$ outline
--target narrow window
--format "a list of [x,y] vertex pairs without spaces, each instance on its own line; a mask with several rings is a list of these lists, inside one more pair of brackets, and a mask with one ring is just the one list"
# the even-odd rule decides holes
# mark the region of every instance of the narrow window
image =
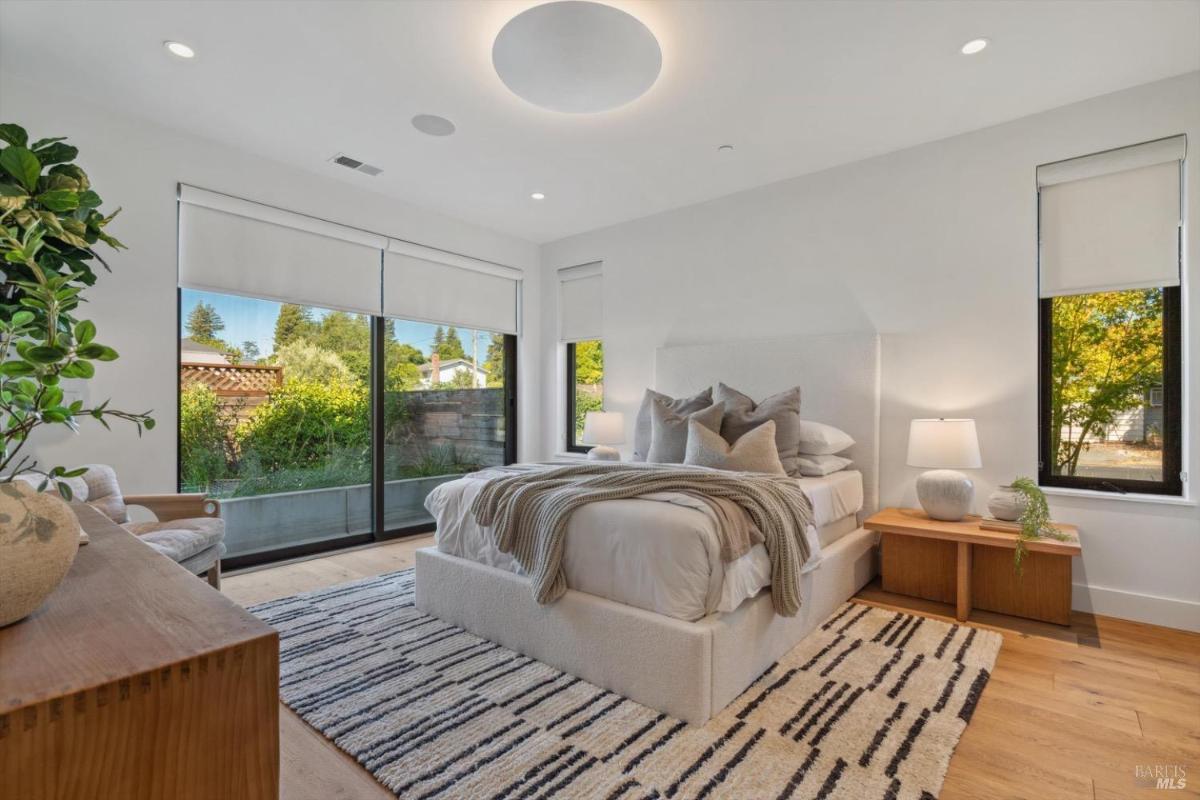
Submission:
[[568,452],[586,453],[591,447],[581,444],[584,422],[587,412],[603,410],[603,394],[604,362],[603,345],[600,340],[583,340],[566,344],[566,387],[567,391],[566,440]]
[[1040,278],[1039,480],[1042,485],[1107,491],[1179,495],[1183,493],[1181,379],[1181,187],[1183,136],[1039,167]]

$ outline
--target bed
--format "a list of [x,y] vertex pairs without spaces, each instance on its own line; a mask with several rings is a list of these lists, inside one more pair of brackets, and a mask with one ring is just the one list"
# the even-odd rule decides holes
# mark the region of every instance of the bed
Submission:
[[804,395],[802,415],[838,426],[855,437],[854,468],[822,478],[798,478],[814,507],[814,524],[807,533],[814,552],[801,577],[802,608],[794,618],[776,615],[766,585],[770,562],[754,550],[725,566],[716,555],[711,520],[688,505],[645,499],[604,501],[578,509],[569,521],[563,565],[570,589],[558,601],[542,607],[533,600],[529,580],[510,557],[500,552],[469,515],[470,500],[482,481],[471,477],[444,484],[430,496],[430,507],[440,521],[436,547],[418,551],[416,558],[416,604],[422,610],[510,648],[688,722],[701,724],[720,710],[874,576],[876,536],[859,525],[877,504],[879,342],[874,334],[845,335],[661,349],[656,353],[655,388],[679,396],[721,379],[762,397],[798,382]]

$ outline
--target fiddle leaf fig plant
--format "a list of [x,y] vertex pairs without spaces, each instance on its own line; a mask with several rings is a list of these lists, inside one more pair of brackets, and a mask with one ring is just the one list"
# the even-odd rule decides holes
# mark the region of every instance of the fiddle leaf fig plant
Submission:
[[10,481],[22,471],[43,475],[42,489],[52,482],[66,499],[71,499],[70,485],[58,479],[81,476],[85,470],[57,466],[43,470],[23,450],[33,430],[46,425],[63,425],[78,433],[80,418],[91,417],[109,429],[110,418],[132,422],[140,433],[155,426],[150,412],[132,413],[109,408],[108,401],[86,408],[81,400],[68,401],[61,383],[63,379],[87,380],[95,375],[95,363],[116,360],[116,350],[96,341],[96,324],[74,317],[85,288],[95,283],[96,275],[89,263],[93,259],[108,267],[92,247],[99,241],[118,249],[124,246],[102,229],[113,219],[98,212],[101,202],[83,170],[71,163],[78,152],[60,136],[29,143],[25,129],[13,124],[1,124],[0,139],[8,145],[0,150],[0,438],[0,481]]

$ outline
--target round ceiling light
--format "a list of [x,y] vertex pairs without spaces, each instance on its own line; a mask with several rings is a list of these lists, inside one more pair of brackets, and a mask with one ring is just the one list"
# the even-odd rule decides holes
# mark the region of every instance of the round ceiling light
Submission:
[[661,70],[662,56],[658,41],[646,26],[628,13],[604,4],[582,0],[561,0],[536,6],[521,13],[508,22],[497,35],[492,52],[493,64],[502,82],[518,96],[539,107],[565,113],[596,113],[620,107],[640,97],[654,84]]
[[195,51],[189,46],[181,42],[173,41],[166,41],[162,44],[171,54],[184,59],[190,59],[195,57]]
[[428,135],[441,137],[453,134],[456,130],[456,126],[449,120],[443,117],[427,114],[419,114],[412,118],[411,123],[417,130]]
[[989,40],[985,38],[978,38],[966,42],[961,48],[961,54],[970,55],[976,54],[984,50],[989,45]]
[[534,192],[529,196],[534,200],[539,201],[545,199],[545,194],[541,192]]

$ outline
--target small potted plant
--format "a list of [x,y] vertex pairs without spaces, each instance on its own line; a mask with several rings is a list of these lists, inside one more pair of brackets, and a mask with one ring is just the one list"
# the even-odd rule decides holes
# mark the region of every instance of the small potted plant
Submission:
[[1021,575],[1023,571],[1023,563],[1027,550],[1025,542],[1040,538],[1053,538],[1061,541],[1071,538],[1052,525],[1048,504],[1045,495],[1035,482],[1027,477],[1018,477],[1008,486],[1015,492],[1019,499],[1016,504],[1021,510],[1017,519],[1020,529],[1014,555],[1014,568],[1017,574]]
[[[78,433],[78,420],[91,416],[107,428],[112,417],[136,424],[139,433],[155,424],[149,413],[131,413],[109,408],[108,401],[86,408],[81,400],[68,401],[61,382],[65,379],[89,380],[95,373],[95,363],[116,360],[117,351],[96,341],[96,325],[74,316],[84,290],[97,279],[89,264],[92,259],[104,263],[92,248],[99,240],[117,249],[123,245],[103,231],[113,216],[99,213],[100,200],[82,169],[72,163],[78,151],[60,137],[28,143],[27,133],[18,125],[0,124],[0,183],[0,444],[0,627],[31,614],[66,575],[78,546],[78,521],[64,501],[72,498],[71,480],[85,471],[57,466],[45,469],[23,451],[33,431],[47,425],[63,425]],[[44,492],[53,484],[58,493]]]

